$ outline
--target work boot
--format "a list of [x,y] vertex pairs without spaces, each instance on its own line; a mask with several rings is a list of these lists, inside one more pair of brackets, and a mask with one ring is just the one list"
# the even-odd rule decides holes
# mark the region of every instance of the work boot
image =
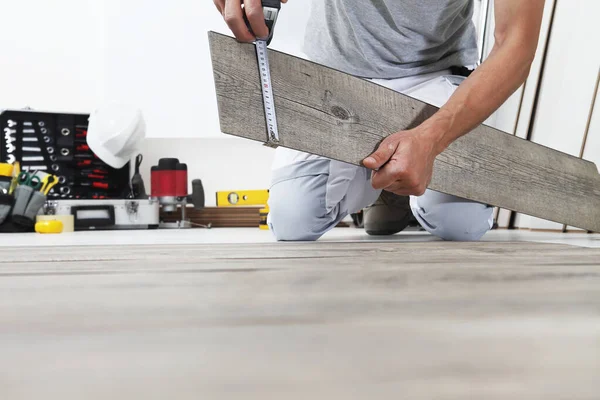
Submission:
[[408,196],[400,196],[387,191],[383,191],[374,204],[364,210],[364,227],[366,232],[370,235],[378,236],[383,235],[392,235],[402,231],[407,227],[413,218]]

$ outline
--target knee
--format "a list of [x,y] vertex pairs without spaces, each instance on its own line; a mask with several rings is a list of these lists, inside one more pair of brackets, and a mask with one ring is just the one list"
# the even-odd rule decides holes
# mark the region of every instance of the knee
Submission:
[[451,241],[478,241],[492,228],[492,220],[493,208],[486,205],[438,193],[433,194],[427,193],[416,201],[416,207],[413,205],[413,212],[421,224],[427,231],[444,240]]
[[323,217],[325,213],[325,188],[327,176],[323,178],[316,176],[310,176],[283,181],[273,185],[270,191],[268,224],[277,241],[314,241],[318,239],[325,233]]

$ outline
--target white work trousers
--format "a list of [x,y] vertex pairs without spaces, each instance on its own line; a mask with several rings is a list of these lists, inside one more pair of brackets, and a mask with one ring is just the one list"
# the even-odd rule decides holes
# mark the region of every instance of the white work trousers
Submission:
[[[382,191],[376,190],[371,185],[371,171],[365,168],[284,148],[277,148],[275,157],[269,203],[270,211],[268,223],[277,240],[284,241],[315,241],[346,217],[374,203]],[[421,197],[410,196],[410,203],[412,212],[423,228],[432,234],[445,240],[460,241],[477,241],[493,226],[493,207],[433,191],[428,189]],[[449,71],[390,80],[375,79],[374,82],[439,107],[445,103],[465,78],[451,75]]]

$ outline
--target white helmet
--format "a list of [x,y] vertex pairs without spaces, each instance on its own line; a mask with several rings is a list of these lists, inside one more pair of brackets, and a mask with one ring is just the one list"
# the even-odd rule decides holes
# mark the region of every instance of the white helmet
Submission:
[[119,169],[123,167],[133,156],[137,155],[139,148],[146,135],[146,125],[141,110],[127,105],[113,103],[97,109],[90,115],[87,138],[87,142],[91,150],[104,162],[114,168]]

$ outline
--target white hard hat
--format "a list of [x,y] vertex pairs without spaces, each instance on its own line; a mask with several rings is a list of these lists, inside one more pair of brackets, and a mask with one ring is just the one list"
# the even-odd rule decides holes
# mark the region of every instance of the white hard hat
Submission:
[[137,154],[138,149],[145,137],[146,131],[146,125],[141,110],[131,106],[113,103],[97,109],[90,115],[87,138],[87,142],[91,150],[104,162],[114,168],[120,169]]

